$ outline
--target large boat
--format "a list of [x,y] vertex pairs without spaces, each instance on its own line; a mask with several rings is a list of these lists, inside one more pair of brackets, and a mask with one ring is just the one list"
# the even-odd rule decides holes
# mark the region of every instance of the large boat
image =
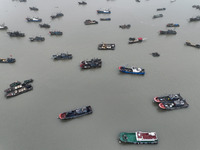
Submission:
[[200,48],[200,44],[191,44],[190,42],[186,42],[185,45],[197,48]]
[[49,31],[50,35],[54,35],[59,36],[63,35],[63,32],[59,31],[50,31],[50,33]]
[[129,38],[129,40],[128,44],[140,43],[144,41],[144,39],[140,37],[141,38]]
[[110,18],[100,18],[100,21],[110,21],[112,19]]
[[153,19],[158,18],[164,17],[163,16],[163,14],[156,14],[158,15],[154,15],[153,18]]
[[42,19],[37,17],[33,17],[31,18],[27,17],[26,20],[29,22],[41,22],[42,20]]
[[98,50],[114,50],[115,48],[115,44],[108,44],[102,43],[104,44],[99,44],[98,46]]
[[50,28],[50,25],[48,24],[40,24],[38,25],[42,28]]
[[51,17],[52,19],[59,18],[65,15],[62,13],[57,13],[56,15],[52,15]]
[[65,120],[73,119],[76,118],[84,116],[92,113],[93,112],[91,106],[86,106],[84,107],[70,111],[66,112],[64,112],[60,114],[59,115],[58,119]]
[[72,54],[64,53],[62,53],[58,55],[54,55],[51,57],[55,60],[61,60],[72,59]]
[[161,34],[159,35],[176,35],[178,33],[176,31],[172,30],[162,31],[162,29],[159,33]]
[[102,62],[101,59],[95,58],[93,59],[92,59],[89,61],[85,60],[80,63],[80,67],[83,69],[97,68],[100,68],[102,66]]
[[153,101],[154,102],[158,103],[168,101],[172,101],[180,99],[183,99],[181,95],[179,94],[170,94],[166,96],[155,97]]
[[131,67],[129,68],[124,66],[120,66],[119,69],[120,72],[129,74],[133,74],[144,75],[145,73],[145,69],[144,69],[137,67]]
[[190,105],[185,101],[187,100],[179,99],[177,100],[171,101],[167,101],[160,103],[159,102],[159,107],[162,109],[167,110],[171,110],[183,108],[186,108]]
[[20,85],[22,83],[20,81],[16,81],[12,83],[11,82],[10,87],[14,87]]
[[7,25],[6,27],[5,24],[1,24],[0,26],[0,30],[4,30],[8,29]]
[[119,143],[128,144],[157,144],[158,142],[158,138],[156,132],[149,132],[135,131],[137,132],[129,133],[125,132],[121,132],[119,135]]
[[191,22],[200,21],[200,16],[196,16],[198,17],[190,18],[189,21]]
[[85,26],[86,25],[98,24],[99,23],[95,20],[88,20],[90,19],[84,21]]
[[162,11],[166,10],[166,8],[158,8],[157,11]]
[[84,1],[80,2],[77,3],[80,5],[84,5],[88,4]]
[[106,10],[97,10],[97,13],[100,14],[110,14],[112,12],[108,9],[104,9]]
[[7,32],[10,37],[24,37],[26,35],[23,33],[21,33],[17,31],[13,31],[15,32]]
[[123,25],[119,25],[119,28],[126,29],[128,29],[132,26],[129,24],[125,24]]
[[179,24],[169,23],[165,26],[168,27],[179,27],[180,25]]
[[1,59],[0,57],[0,63],[15,63],[16,61],[17,60],[13,58]]
[[29,38],[31,42],[37,41],[38,42],[46,41],[45,40],[45,38],[40,36],[35,36],[37,37],[31,37]]
[[22,88],[18,89],[6,94],[5,96],[8,98],[16,96],[21,94],[32,90],[34,88],[32,86],[28,84],[29,85],[22,86]]
[[34,11],[38,11],[39,9],[35,7],[29,7],[29,9]]

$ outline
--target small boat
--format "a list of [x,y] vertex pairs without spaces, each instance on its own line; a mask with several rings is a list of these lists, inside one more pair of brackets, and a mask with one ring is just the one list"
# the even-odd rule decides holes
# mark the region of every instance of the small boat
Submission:
[[91,114],[92,114],[93,110],[92,112],[92,107],[90,106],[87,106],[77,109],[66,112],[64,112],[60,114],[59,115],[58,119],[63,120],[67,120],[76,118]]
[[7,34],[11,37],[24,37],[26,35],[23,33],[21,33],[17,31],[13,31],[15,32],[7,32]]
[[162,11],[166,10],[166,8],[158,8],[157,11]]
[[100,14],[111,14],[111,11],[108,9],[104,9],[106,10],[97,10],[97,13]]
[[55,60],[61,60],[72,59],[72,54],[64,53],[62,53],[58,55],[54,55],[51,57]]
[[200,16],[196,16],[198,17],[190,18],[189,21],[191,22],[200,21]]
[[45,38],[40,36],[35,36],[37,37],[31,37],[29,38],[31,42],[37,41],[38,42],[46,41],[45,40]]
[[16,61],[17,60],[13,58],[9,58],[5,59],[0,58],[0,63],[15,63]]
[[95,20],[91,20],[87,19],[89,20],[85,20],[84,24],[87,25],[97,24],[99,23]]
[[10,87],[14,87],[20,85],[22,83],[20,81],[16,81],[12,83],[11,82]]
[[154,14],[153,19],[158,18],[164,17],[163,16],[163,14],[157,14],[159,15],[155,15]]
[[77,3],[80,5],[84,5],[88,4],[84,1],[80,2]]
[[144,39],[140,37],[138,38],[129,38],[129,40],[128,44],[140,43],[144,41]]
[[50,28],[50,25],[48,24],[40,24],[38,25],[42,28]]
[[158,142],[158,138],[156,132],[149,132],[135,131],[137,132],[129,133],[125,132],[121,132],[119,135],[119,143],[128,144],[157,144]]
[[97,68],[100,68],[102,66],[102,62],[101,59],[95,58],[93,59],[92,59],[89,61],[85,60],[80,63],[80,67],[83,69]]
[[128,29],[132,26],[129,24],[125,24],[123,25],[119,25],[119,28],[126,29]]
[[65,15],[62,13],[57,13],[56,15],[52,15],[51,17],[52,19],[59,18]]
[[11,87],[5,90],[4,91],[4,92],[9,93],[15,90],[22,88],[23,86],[21,84],[14,87]]
[[171,101],[167,101],[159,103],[159,107],[162,109],[167,110],[172,110],[177,109],[186,108],[190,105],[185,101],[187,100],[179,99],[177,100]]
[[15,90],[9,93],[5,93],[7,94],[5,95],[7,99],[8,98],[13,97],[21,94],[32,90],[34,88],[32,86],[28,84],[29,85],[22,86],[22,88]]
[[178,33],[176,31],[172,30],[162,31],[161,29],[160,34],[161,35],[176,35]]
[[115,48],[115,44],[108,44],[102,43],[104,44],[99,44],[98,46],[98,50],[114,50]]
[[200,48],[200,45],[198,44],[191,44],[190,42],[186,42],[185,45],[197,48]]
[[140,0],[135,0],[136,2],[140,2]]
[[177,0],[170,0],[170,2],[175,2]]
[[161,55],[159,53],[155,52],[154,52],[150,54],[154,57],[159,57]]
[[198,9],[200,9],[200,5],[194,5],[191,7]]
[[50,35],[54,35],[59,36],[63,35],[63,32],[59,31],[50,31],[50,33],[49,31]]
[[100,21],[110,21],[112,19],[110,18],[100,18]]
[[160,103],[160,102],[171,101],[178,100],[179,99],[183,99],[181,95],[179,94],[170,94],[166,96],[156,97],[154,98],[153,102]]
[[28,17],[26,18],[27,22],[41,22],[42,20],[43,19],[36,17],[34,17],[30,18]]
[[179,24],[169,23],[165,26],[168,27],[179,27],[180,25]]
[[29,9],[34,11],[38,11],[39,9],[35,7],[29,7]]
[[21,2],[26,2],[28,0],[18,0]]
[[144,75],[145,73],[145,69],[144,69],[137,67],[131,67],[129,68],[124,66],[120,66],[119,69],[120,72],[129,74],[133,74]]
[[22,84],[24,86],[28,84],[33,82],[35,80],[31,79],[27,79],[29,80],[25,80]]
[[0,30],[7,30],[9,28],[3,24],[0,25]]

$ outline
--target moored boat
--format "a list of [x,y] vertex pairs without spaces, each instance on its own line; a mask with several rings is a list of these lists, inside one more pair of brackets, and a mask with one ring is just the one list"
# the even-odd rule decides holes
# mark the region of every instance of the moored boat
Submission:
[[99,23],[95,20],[91,20],[87,19],[89,20],[85,20],[84,24],[87,25],[97,24]]
[[48,24],[40,24],[38,25],[42,28],[50,28],[50,25]]
[[28,17],[26,18],[27,22],[41,22],[43,20],[41,18],[35,17],[29,18],[31,17]]
[[138,38],[129,38],[129,40],[128,44],[140,43],[144,41],[144,39],[140,37]]
[[144,75],[145,73],[145,69],[137,67],[130,67],[120,66],[119,69],[120,72],[129,74],[133,74]]
[[119,25],[119,28],[126,29],[128,29],[132,26],[129,24],[125,24],[123,25]]
[[115,44],[108,44],[102,43],[104,44],[99,44],[98,46],[98,50],[114,50],[115,48]]
[[10,87],[14,87],[20,85],[22,83],[20,81],[16,81],[12,83],[11,82]]
[[153,101],[154,102],[158,103],[168,101],[174,101],[179,99],[183,99],[181,95],[179,94],[170,94],[166,96],[155,97]]
[[52,19],[59,18],[65,15],[62,13],[57,13],[56,15],[52,15],[51,17]]
[[168,27],[179,27],[180,25],[179,24],[169,23],[165,26]]
[[92,58],[89,62],[88,60],[81,61],[80,66],[82,69],[98,68],[100,68],[102,66],[102,62],[101,59],[95,58],[93,60]]
[[177,32],[173,30],[169,30],[165,31],[161,30],[160,33],[160,35],[176,35],[177,33]]
[[177,109],[186,108],[190,105],[186,102],[187,101],[183,99],[180,99],[172,101],[167,101],[159,103],[159,107],[162,109],[167,110],[172,110]]
[[63,32],[59,31],[50,31],[50,33],[49,31],[50,35],[55,35],[59,36],[63,35]]
[[22,84],[23,86],[33,82],[35,80],[31,79],[27,79],[29,80],[25,80]]
[[185,45],[197,48],[200,48],[200,44],[192,44],[189,42],[185,42]]
[[163,14],[156,14],[158,15],[154,15],[153,18],[153,19],[158,18],[164,17],[163,16]]
[[15,63],[16,61],[17,60],[13,58],[9,58],[5,59],[0,58],[0,63]]
[[58,119],[63,120],[67,120],[76,118],[84,116],[90,114],[92,114],[93,110],[92,112],[92,107],[90,106],[86,106],[84,107],[70,111],[66,112],[64,112],[60,114],[59,115]]
[[54,55],[51,57],[55,60],[61,60],[72,59],[72,54],[64,53],[62,53],[58,55]]
[[32,90],[34,88],[32,86],[28,84],[29,85],[22,86],[22,88],[18,89],[6,94],[6,96],[5,94],[6,98],[8,98],[16,96],[21,94]]
[[29,38],[31,42],[37,41],[38,42],[46,41],[45,40],[45,38],[40,36],[35,36],[37,37],[31,37]]
[[104,9],[106,10],[97,10],[97,13],[100,14],[110,14],[112,12],[108,9]]
[[24,37],[25,35],[25,34],[18,31],[13,31],[15,32],[7,32],[7,34],[11,37]]
[[6,27],[5,24],[1,24],[0,26],[0,30],[4,30],[8,29],[7,25]]
[[5,90],[3,91],[7,93],[8,93],[21,88],[23,87],[21,84],[14,87],[11,87]]
[[29,9],[34,11],[38,11],[39,9],[35,7],[29,7]]
[[119,135],[119,143],[128,144],[157,144],[158,142],[158,138],[156,132],[149,132],[135,131],[137,132],[129,133],[125,132],[121,132]]

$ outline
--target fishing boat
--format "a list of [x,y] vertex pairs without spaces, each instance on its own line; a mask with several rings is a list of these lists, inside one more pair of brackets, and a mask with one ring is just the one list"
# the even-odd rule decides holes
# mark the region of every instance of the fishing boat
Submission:
[[27,22],[41,22],[42,20],[43,19],[36,17],[34,17],[30,18],[28,17],[26,18]]
[[159,57],[161,55],[157,52],[154,52],[150,54],[154,57]]
[[146,39],[144,39],[140,37],[138,38],[129,38],[129,40],[128,44],[140,43],[144,41]]
[[91,20],[87,19],[89,20],[85,20],[84,24],[87,25],[97,24],[99,23],[95,20]]
[[84,1],[80,2],[77,3],[80,5],[84,5],[88,4]]
[[11,82],[10,87],[14,87],[20,85],[22,83],[20,81],[16,81],[12,83]]
[[98,46],[98,50],[114,50],[115,48],[115,44],[108,44],[102,43],[104,44],[99,44]]
[[29,38],[31,42],[37,41],[38,42],[46,41],[45,40],[45,38],[40,36],[35,36],[37,37],[31,37]]
[[119,28],[124,29],[128,29],[132,26],[129,24],[125,24],[123,25],[119,25]]
[[25,80],[22,84],[24,86],[28,84],[33,82],[35,80],[31,79],[27,79],[29,80]]
[[50,28],[50,25],[48,24],[40,24],[38,25],[42,28]]
[[185,42],[185,45],[197,48],[200,48],[200,44],[193,44],[189,42]]
[[198,17],[191,18],[190,17],[189,22],[193,22],[200,21],[200,16],[196,16]]
[[177,33],[177,32],[173,30],[169,30],[165,31],[161,30],[159,33],[161,34],[159,35],[176,35]]
[[24,37],[26,35],[23,33],[18,32],[20,31],[15,31],[13,32],[7,32],[7,34],[11,37]]
[[108,9],[104,9],[106,10],[97,10],[97,13],[100,14],[111,14],[111,11]]
[[90,114],[92,114],[93,110],[92,112],[92,107],[90,106],[86,106],[81,108],[80,108],[66,112],[64,112],[60,114],[59,115],[58,119],[63,120],[67,120],[76,118],[84,116]]
[[157,11],[162,11],[166,10],[166,8],[158,8]]
[[168,101],[172,101],[180,99],[183,99],[181,95],[179,94],[170,94],[166,96],[155,97],[153,101],[154,102],[158,103]]
[[17,60],[13,58],[9,58],[5,59],[0,58],[0,63],[15,63],[16,61]]
[[59,18],[65,15],[62,13],[57,13],[56,15],[52,15],[51,17],[52,19]]
[[54,55],[51,57],[55,60],[61,60],[72,59],[72,54],[64,53],[60,53],[62,54]]
[[87,69],[96,68],[100,68],[102,66],[102,62],[101,59],[97,58],[95,58],[88,61],[88,60],[81,61],[80,66],[82,69]]
[[0,30],[7,30],[8,28],[8,27],[4,25],[6,24],[1,24],[0,26]]
[[163,16],[163,14],[156,14],[158,15],[154,15],[153,18],[153,19],[158,18],[164,17]]
[[177,109],[186,108],[190,105],[186,102],[187,101],[183,99],[180,99],[172,101],[167,101],[159,103],[159,107],[162,109],[167,110],[172,110]]
[[14,87],[11,87],[5,90],[4,91],[4,92],[9,93],[15,90],[22,88],[23,86],[21,84]]
[[133,74],[144,75],[145,73],[145,69],[144,69],[137,67],[132,67],[134,66],[130,67],[120,66],[119,69],[120,72],[129,74]]
[[112,19],[110,18],[100,18],[100,21],[110,21]]
[[179,27],[180,25],[179,24],[169,23],[165,26],[168,27]]
[[149,132],[135,131],[137,132],[129,133],[125,132],[121,132],[119,135],[119,143],[128,144],[157,144],[158,142],[158,138],[156,132]]
[[50,31],[50,33],[49,31],[50,35],[54,35],[59,36],[63,35],[63,32],[59,31]]
[[39,9],[35,7],[29,7],[29,9],[34,11],[38,11]]

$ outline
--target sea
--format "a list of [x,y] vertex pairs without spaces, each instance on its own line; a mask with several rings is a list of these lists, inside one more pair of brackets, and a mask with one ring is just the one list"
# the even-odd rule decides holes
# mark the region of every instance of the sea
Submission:
[[[189,22],[189,18],[200,15],[200,10],[193,8],[192,5],[200,5],[200,0],[177,0],[173,3],[169,0],[141,0],[137,2],[133,0],[86,0],[87,5],[78,5],[79,0],[27,0],[27,2],[20,2],[16,0],[0,0],[0,24],[8,25],[8,30],[0,30],[0,58],[12,57],[16,59],[15,64],[0,64],[0,150],[128,150],[199,150],[200,130],[200,102],[199,98],[200,76],[199,62],[200,58],[200,50],[185,45],[186,40],[196,45],[200,43],[200,22]],[[134,132],[136,131],[153,131],[157,133],[159,143],[155,145],[126,145],[118,143],[119,132]],[[164,111],[152,102],[154,97],[180,93],[189,104],[189,108],[170,111]],[[6,100],[4,91],[13,81],[22,81],[33,78],[33,91],[28,92]],[[62,121],[57,118],[60,113],[88,105],[93,108],[93,114],[68,121]],[[84,70],[80,69],[80,61],[98,58],[102,60],[102,68]],[[118,69],[121,65],[129,67],[133,66],[144,68],[146,72],[144,76],[119,73]],[[50,29],[39,28],[39,23],[28,23],[26,17],[41,17],[43,22],[51,25]],[[51,55],[69,52],[74,58],[69,60],[54,61]],[[101,51],[96,48],[100,43],[112,43],[117,45],[114,51]],[[19,31],[26,34],[24,38],[9,38],[8,31]],[[141,37],[146,39],[143,43],[127,44],[130,37]],[[170,29],[177,31],[177,35],[159,35],[159,31]],[[30,42],[29,37],[41,36],[45,37],[45,42]],[[99,21],[97,25],[84,25],[84,21],[88,19]],[[110,9],[112,14],[97,14],[97,9]],[[48,31],[63,31],[63,36],[50,36]],[[166,28],[167,23],[178,23],[181,27],[173,28]],[[65,16],[52,20],[50,16],[61,12]],[[121,29],[118,25],[131,24],[131,29]],[[151,19],[155,14],[163,14],[162,18]],[[161,57],[152,57],[151,52],[158,52]],[[37,7],[40,11],[31,11],[28,7]],[[112,21],[100,21],[100,18],[108,18]],[[166,11],[157,11],[157,8],[166,8]]]

